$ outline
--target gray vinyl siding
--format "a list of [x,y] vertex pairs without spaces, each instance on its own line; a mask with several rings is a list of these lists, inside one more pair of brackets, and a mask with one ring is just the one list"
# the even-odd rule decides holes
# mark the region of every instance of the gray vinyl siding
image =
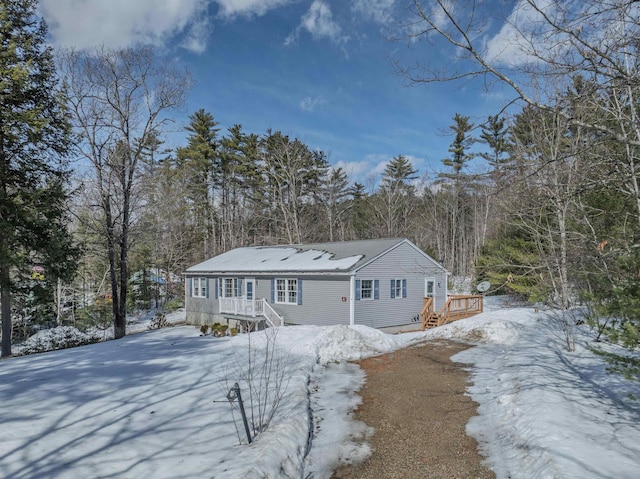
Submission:
[[[284,304],[272,304],[269,296],[267,296],[272,307],[283,316],[286,323],[293,324],[327,326],[332,325],[349,325],[349,292],[350,284],[348,276],[340,277],[312,277],[296,276],[302,280],[302,305]],[[277,278],[296,278],[295,274],[294,275],[273,276]],[[342,298],[347,299],[342,302]]]
[[[404,243],[395,248],[359,270],[356,275],[356,279],[370,279],[379,281],[379,300],[361,300],[355,301],[355,323],[377,328],[404,325],[415,323],[419,328],[419,314],[423,306],[425,278],[432,278],[436,280],[435,288],[436,304],[438,308],[443,305],[446,300],[446,274],[443,268],[432,260],[414,249],[411,245]],[[407,279],[407,298],[391,298],[391,279]]]
[[[287,324],[320,325],[350,324],[350,276],[295,273],[265,273],[248,276],[241,273],[224,275],[215,273],[190,273],[186,282],[185,300],[187,324],[208,324],[225,321],[219,313],[215,289],[215,279],[223,277],[243,278],[243,295],[246,295],[246,278],[255,279],[255,299],[266,299],[275,311],[281,314]],[[419,328],[419,313],[423,306],[425,278],[433,278],[435,282],[435,294],[436,310],[446,302],[447,275],[443,267],[407,242],[402,242],[376,259],[357,270],[355,280],[370,279],[379,281],[379,299],[354,301],[355,323],[377,328],[414,324]],[[271,282],[273,278],[302,279],[302,305],[277,304],[272,301]],[[195,298],[190,295],[190,277],[209,277],[209,298]],[[391,279],[406,280],[406,298],[391,298]]]
[[[217,322],[223,323],[224,318],[218,314],[218,304],[215,298],[214,286],[215,286],[214,278],[209,277],[209,296],[208,298],[198,297],[192,297],[190,293],[191,289],[190,284],[192,277],[187,277],[185,283],[185,301],[186,323],[195,325],[210,324]],[[208,277],[207,275],[192,276],[195,277]]]
[[[224,322],[224,316],[218,313],[218,303],[214,289],[215,285],[215,278],[231,277],[243,279],[243,294],[247,295],[245,278],[255,278],[255,299],[267,299],[272,308],[282,316],[287,324],[316,325],[323,326],[328,325],[349,324],[349,292],[350,284],[348,276],[340,277],[313,277],[298,275],[294,273],[262,276],[223,275],[215,276],[209,276],[209,298],[194,298],[189,295],[189,276],[187,281],[185,298],[186,318],[187,324],[211,324],[215,322]],[[302,279],[302,305],[273,303],[271,297],[271,280],[276,278],[285,279]],[[343,296],[347,301],[342,301]]]

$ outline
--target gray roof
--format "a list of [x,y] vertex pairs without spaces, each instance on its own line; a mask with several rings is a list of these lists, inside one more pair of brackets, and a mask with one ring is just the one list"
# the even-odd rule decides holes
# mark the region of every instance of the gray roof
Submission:
[[235,249],[222,254],[187,269],[186,273],[213,273],[228,272],[232,273],[289,272],[319,272],[348,273],[358,269],[380,255],[402,243],[407,242],[417,249],[408,239],[399,238],[367,240],[308,244],[248,247]]

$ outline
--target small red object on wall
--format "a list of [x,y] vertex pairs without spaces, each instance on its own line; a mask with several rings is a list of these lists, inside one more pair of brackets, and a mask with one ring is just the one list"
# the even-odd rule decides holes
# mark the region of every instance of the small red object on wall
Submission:
[[342,297],[342,302],[346,302],[347,301],[347,297],[342,296],[344,297]]

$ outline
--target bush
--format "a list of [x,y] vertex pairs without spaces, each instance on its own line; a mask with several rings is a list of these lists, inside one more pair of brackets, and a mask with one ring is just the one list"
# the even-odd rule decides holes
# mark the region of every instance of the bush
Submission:
[[112,300],[109,298],[97,298],[94,303],[83,308],[79,308],[76,313],[76,320],[73,326],[77,326],[82,331],[86,331],[91,328],[96,328],[103,331],[111,327],[113,323]]
[[149,329],[160,329],[168,326],[169,324],[164,313],[160,312],[157,312],[150,322]]
[[41,331],[36,334],[23,343],[17,354],[18,355],[25,355],[39,353],[85,345],[99,342],[101,339],[96,336],[84,333],[73,327],[69,326],[57,326],[59,327]]
[[211,327],[211,334],[216,337],[222,337],[226,335],[226,332],[228,328],[227,326],[219,323],[214,323]]

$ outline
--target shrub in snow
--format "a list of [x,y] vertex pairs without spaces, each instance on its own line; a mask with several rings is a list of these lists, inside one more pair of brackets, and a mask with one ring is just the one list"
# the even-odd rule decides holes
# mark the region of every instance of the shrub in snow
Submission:
[[169,324],[164,313],[158,311],[152,319],[149,325],[149,329],[160,329],[168,326]]
[[19,351],[18,355],[25,355],[45,352],[54,350],[63,349],[100,342],[100,338],[89,334],[84,333],[73,327],[69,326],[59,326],[55,328],[41,331],[36,334],[23,343]]
[[[232,369],[225,380],[226,387],[230,390],[235,383],[239,384],[248,422],[249,432],[252,438],[256,438],[261,433],[267,430],[273,418],[280,408],[290,380],[286,373],[290,359],[281,349],[277,339],[278,328],[267,328],[262,331],[247,334],[247,356],[241,355],[236,356]],[[244,442],[240,431],[244,431],[241,417],[233,412],[240,412],[239,405],[235,396],[227,396],[232,406],[232,415],[240,443]]]

